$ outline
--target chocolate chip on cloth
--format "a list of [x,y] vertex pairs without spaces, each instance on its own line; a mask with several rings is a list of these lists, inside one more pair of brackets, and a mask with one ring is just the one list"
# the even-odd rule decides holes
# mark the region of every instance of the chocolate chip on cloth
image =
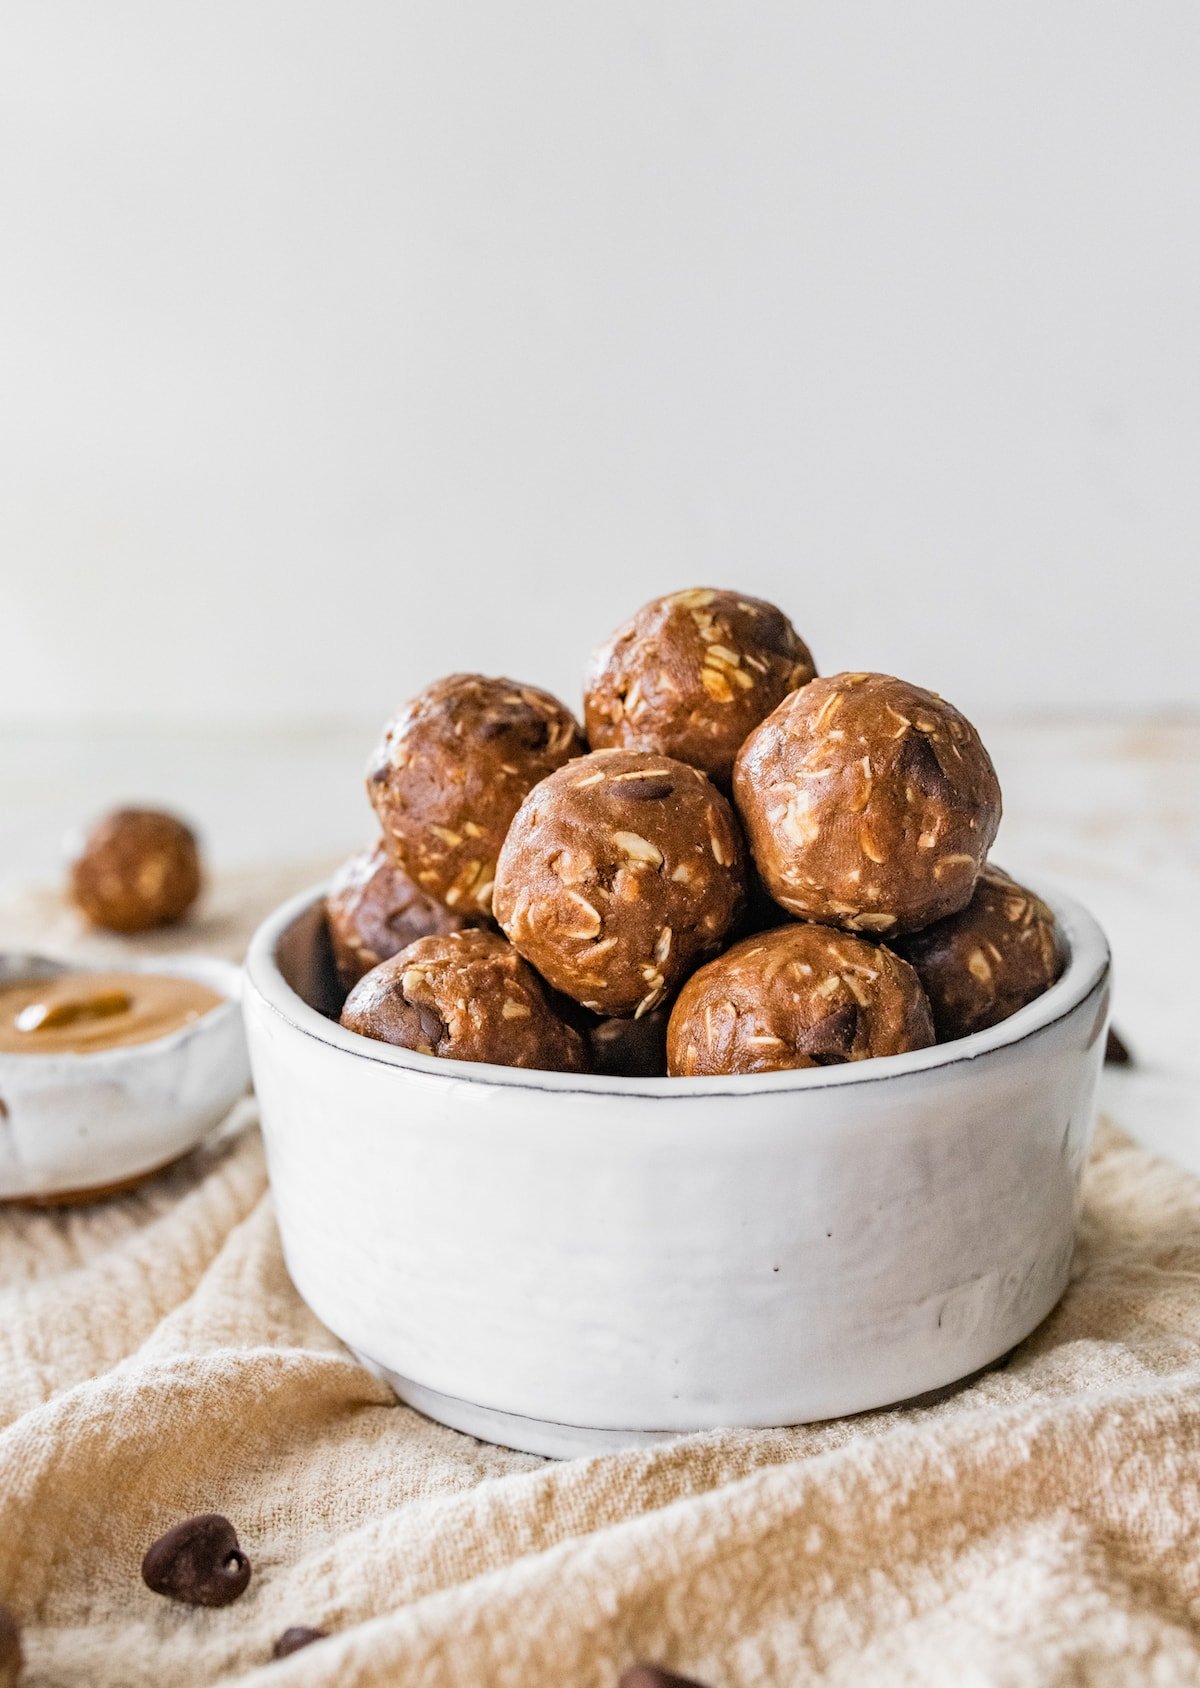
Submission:
[[496,859],[513,816],[531,787],[585,748],[579,726],[570,712],[549,693],[502,678],[457,673],[433,684],[411,701],[389,724],[367,775],[367,790],[394,858],[421,890],[458,912],[490,914]]
[[19,1627],[8,1606],[0,1605],[0,1688],[18,1688],[24,1660]]
[[222,1515],[208,1514],[186,1519],[157,1539],[146,1552],[142,1565],[142,1579],[152,1591],[188,1604],[217,1608],[231,1603],[244,1592],[251,1578],[251,1564],[241,1549],[233,1525]]
[[336,872],[325,900],[326,917],[339,981],[346,992],[366,973],[420,937],[460,930],[477,922],[483,917],[458,914],[426,894],[398,866],[382,842],[349,858]]
[[1106,1065],[1129,1066],[1134,1064],[1133,1054],[1114,1026],[1110,1026],[1108,1030],[1104,1060]]
[[889,936],[915,930],[957,912],[969,902],[1001,817],[1001,793],[992,763],[975,729],[957,710],[932,693],[884,674],[845,673],[814,681],[784,701],[749,737],[738,755],[733,791],[759,872],[770,894],[791,914],[851,930]]
[[164,811],[126,808],[109,813],[90,827],[70,862],[70,893],[77,906],[93,924],[121,933],[135,933],[180,920],[196,900],[202,884],[198,842],[189,826]]
[[272,1658],[276,1660],[282,1659],[322,1639],[327,1638],[328,1632],[322,1629],[299,1626],[289,1628],[282,1633],[273,1645]]
[[742,941],[694,974],[682,990],[670,1016],[667,1047],[669,1074],[677,1077],[764,1072],[840,1064],[927,1047],[935,1041],[930,1009],[915,971],[890,951],[867,940],[814,924],[793,923]]
[[532,791],[515,818],[498,861],[495,914],[518,950],[558,989],[601,1015],[645,1015],[662,1003],[697,962],[718,949],[740,911],[745,883],[744,851],[737,822],[728,803],[701,772],[674,759],[644,751],[598,751],[559,770]]
[[792,690],[807,683],[816,673],[810,653],[785,615],[770,603],[730,591],[695,589],[659,598],[644,606],[595,653],[585,685],[585,722],[591,747],[658,751],[698,767],[727,789],[737,751],[749,732]]
[[624,1672],[619,1680],[618,1688],[704,1688],[706,1686],[691,1678],[686,1678],[652,1665],[639,1664]]
[[939,1042],[950,1041],[999,1023],[1048,990],[1062,972],[1067,951],[1054,914],[1045,902],[990,864],[984,869],[971,902],[962,911],[894,943],[895,950],[915,968],[929,999]]
[[341,1025],[364,1036],[426,1054],[466,1061],[553,1071],[579,1072],[587,1069],[584,1038],[553,1011],[540,979],[504,938],[484,929],[424,937],[367,974],[350,993],[341,1013]]

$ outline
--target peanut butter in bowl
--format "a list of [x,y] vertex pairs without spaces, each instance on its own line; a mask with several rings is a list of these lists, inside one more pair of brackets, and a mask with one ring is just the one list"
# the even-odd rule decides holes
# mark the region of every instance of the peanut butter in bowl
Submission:
[[226,998],[198,980],[184,976],[131,971],[67,972],[52,978],[0,988],[0,1054],[82,1054],[145,1043],[170,1035],[224,1004]]
[[54,1203],[92,1199],[127,1188],[188,1152],[222,1121],[247,1088],[249,1076],[240,1004],[241,971],[230,963],[203,956],[164,957],[153,969],[137,966],[95,971],[27,954],[0,952],[0,1202]]

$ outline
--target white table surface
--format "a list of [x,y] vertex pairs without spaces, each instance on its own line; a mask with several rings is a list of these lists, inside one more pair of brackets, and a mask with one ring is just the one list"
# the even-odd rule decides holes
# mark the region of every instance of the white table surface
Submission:
[[[1149,720],[1047,718],[980,723],[1002,779],[1006,812],[994,857],[1011,872],[1058,883],[1090,905],[1110,935],[1116,963],[1115,1021],[1137,1057],[1133,1069],[1106,1071],[1101,1101],[1118,1124],[1163,1154],[1200,1171],[1200,718]],[[376,736],[374,723],[330,722],[288,728],[0,728],[0,889],[59,875],[63,834],[91,815],[118,802],[145,801],[176,808],[200,826],[212,865],[222,868],[351,852],[375,833],[362,788],[362,772]]]

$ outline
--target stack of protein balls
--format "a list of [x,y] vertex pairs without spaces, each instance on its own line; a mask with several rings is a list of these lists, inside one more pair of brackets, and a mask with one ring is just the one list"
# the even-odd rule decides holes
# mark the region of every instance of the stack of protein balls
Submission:
[[554,696],[514,681],[459,673],[431,685],[388,725],[367,777],[383,839],[340,870],[326,904],[348,1029],[428,1055],[530,1068],[643,1076],[751,1073],[859,1061],[958,1038],[1004,1019],[1053,984],[1064,952],[1051,909],[986,861],[1002,810],[996,773],[975,728],[939,696],[885,674],[843,673],[818,680],[810,653],[780,609],[736,592],[695,588],[654,601],[629,620],[594,657],[585,692],[585,730]]

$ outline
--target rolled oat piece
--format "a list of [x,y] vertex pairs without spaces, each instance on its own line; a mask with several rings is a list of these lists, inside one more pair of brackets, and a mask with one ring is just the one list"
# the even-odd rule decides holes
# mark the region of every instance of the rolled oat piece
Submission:
[[785,910],[801,918],[886,937],[917,930],[959,911],[969,902],[1001,817],[1001,791],[989,756],[971,722],[935,694],[884,674],[844,673],[814,681],[789,697],[749,736],[736,761],[733,790],[757,867],[768,891]]
[[792,923],[746,939],[697,971],[682,989],[669,1019],[667,1046],[669,1075],[678,1077],[755,1073],[833,1065],[928,1047],[935,1039],[928,1001],[914,970],[889,950],[864,939],[814,924]]
[[637,612],[594,655],[585,685],[585,723],[591,747],[656,751],[696,766],[727,791],[735,758],[747,735],[792,691],[811,680],[816,671],[809,651],[784,613],[768,602],[732,591],[698,588],[656,599]]
[[989,863],[981,874],[973,897],[965,909],[912,935],[898,939],[893,947],[917,971],[929,999],[939,1042],[950,1041],[1001,1022],[1048,990],[1062,972],[1066,957],[1065,940],[1048,904]]
[[738,826],[729,804],[703,774],[682,762],[654,753],[605,749],[558,770],[529,794],[514,820],[498,861],[495,915],[515,946],[555,988],[603,1016],[645,1015],[663,1003],[698,960],[717,951],[740,911],[745,886],[744,851]]
[[120,933],[136,933],[181,920],[191,908],[201,891],[202,877],[198,840],[190,827],[169,812],[149,809],[125,808],[112,811],[95,822],[76,849],[70,864],[70,896],[90,923]]
[[540,979],[502,936],[485,930],[467,930],[422,938],[367,974],[351,991],[341,1013],[341,1025],[364,1036],[429,1055],[471,1062],[553,1071],[580,1072],[587,1069],[585,1040],[553,1011]]
[[395,860],[424,893],[460,913],[489,915],[498,854],[511,820],[530,788],[586,748],[576,718],[549,693],[503,678],[458,673],[438,681],[414,698],[389,724],[367,774],[367,791]]
[[482,920],[482,916],[459,915],[423,892],[395,862],[382,839],[376,845],[353,855],[336,872],[325,900],[325,911],[339,982],[347,992],[362,976],[419,938],[461,930]]

